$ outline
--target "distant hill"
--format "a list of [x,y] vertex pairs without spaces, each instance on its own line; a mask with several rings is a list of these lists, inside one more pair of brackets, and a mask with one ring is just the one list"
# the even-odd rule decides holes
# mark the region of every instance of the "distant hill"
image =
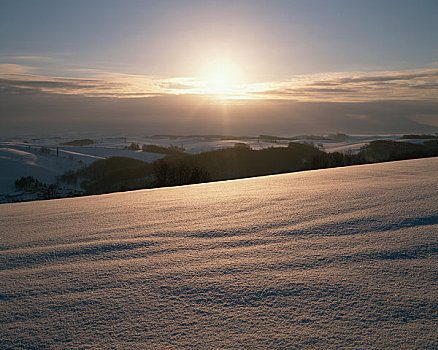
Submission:
[[402,136],[403,139],[438,139],[438,135],[426,134],[407,134]]
[[77,146],[85,146],[94,144],[94,141],[90,139],[78,139],[80,140],[75,140],[68,142],[60,143],[60,145]]
[[376,140],[365,146],[357,153],[326,152],[311,143],[290,142],[287,147],[271,147],[258,150],[253,150],[246,144],[242,142],[236,143],[234,147],[194,154],[186,154],[178,148],[174,147],[165,148],[153,145],[146,145],[143,150],[154,152],[160,151],[169,153],[166,157],[150,163],[125,157],[113,157],[98,161],[76,172],[67,172],[58,178],[61,182],[70,183],[80,183],[86,194],[96,194],[145,188],[184,185],[189,184],[251,177],[316,169],[339,167],[351,165],[407,159],[438,156],[438,140],[430,140],[420,144],[382,140]]

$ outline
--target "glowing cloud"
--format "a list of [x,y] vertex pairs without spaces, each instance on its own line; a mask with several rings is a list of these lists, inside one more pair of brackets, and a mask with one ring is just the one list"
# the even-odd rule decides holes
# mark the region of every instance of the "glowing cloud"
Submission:
[[103,72],[96,72],[87,78],[74,78],[52,77],[26,74],[29,67],[10,64],[0,64],[0,87],[4,92],[8,89],[45,92],[58,94],[124,98],[170,95],[196,95],[224,100],[243,99],[304,101],[349,102],[363,102],[381,100],[421,100],[438,101],[438,69],[428,69],[405,71],[393,71],[366,73],[331,73],[296,76],[290,80],[248,84],[243,84],[243,77],[239,69],[232,62],[219,60],[207,63],[200,77],[183,77],[169,78],[158,76],[132,75]]

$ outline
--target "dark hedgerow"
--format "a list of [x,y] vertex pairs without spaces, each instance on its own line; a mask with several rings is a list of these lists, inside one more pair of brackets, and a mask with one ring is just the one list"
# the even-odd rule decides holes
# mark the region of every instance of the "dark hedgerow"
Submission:
[[[420,144],[381,140],[375,141],[364,147],[357,153],[327,152],[311,143],[302,143],[290,142],[287,147],[272,147],[259,150],[253,150],[245,144],[238,144],[234,147],[190,155],[175,147],[171,148],[162,147],[165,151],[171,153],[165,157],[152,163],[147,163],[127,157],[114,157],[98,161],[76,172],[67,172],[57,179],[62,182],[71,183],[80,183],[86,194],[95,194],[143,188],[183,185],[203,182],[241,178],[306,170],[336,167],[377,162],[436,156],[438,156],[438,140],[430,140]],[[156,151],[159,146],[149,145],[142,150]],[[28,179],[21,182],[32,181]]]

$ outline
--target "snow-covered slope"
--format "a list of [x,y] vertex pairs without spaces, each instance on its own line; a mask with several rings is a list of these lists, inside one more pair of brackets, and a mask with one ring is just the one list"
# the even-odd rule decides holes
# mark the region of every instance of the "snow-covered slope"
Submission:
[[226,349],[243,348],[398,349],[437,349],[438,318],[437,258],[438,246],[438,158],[423,159],[313,171],[223,182],[68,199],[0,205],[1,312],[0,348],[82,348],[155,349],[184,348]]
[[[97,160],[117,156],[128,157],[148,162],[152,162],[165,156],[164,155],[155,153],[145,152],[137,152],[122,148],[122,144],[117,143],[118,139],[112,140],[113,144],[100,142],[98,145],[77,147],[57,144],[62,141],[58,139],[38,139],[35,142],[30,140],[25,142],[14,140],[4,141],[0,141],[0,203],[15,201],[34,200],[38,198],[38,193],[25,193],[16,189],[14,185],[14,181],[23,177],[31,176],[48,185],[57,183],[56,178],[67,171],[76,171],[83,167],[92,163]],[[81,187],[63,184],[61,185],[66,188],[63,192],[67,192],[72,189],[78,189]]]

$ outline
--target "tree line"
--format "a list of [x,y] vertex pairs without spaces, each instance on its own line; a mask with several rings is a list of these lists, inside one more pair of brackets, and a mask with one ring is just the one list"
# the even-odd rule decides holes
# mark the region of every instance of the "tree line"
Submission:
[[85,194],[95,194],[144,188],[182,185],[205,182],[283,173],[388,161],[427,157],[438,156],[438,140],[431,140],[418,144],[404,142],[376,140],[363,147],[356,153],[327,152],[311,143],[302,143],[290,142],[287,147],[274,147],[257,150],[253,150],[248,146],[240,143],[231,148],[217,150],[191,155],[180,152],[172,153],[163,158],[150,163],[125,157],[114,157],[97,161],[90,165],[76,172],[67,172],[58,178],[59,182],[74,183],[79,182]]

